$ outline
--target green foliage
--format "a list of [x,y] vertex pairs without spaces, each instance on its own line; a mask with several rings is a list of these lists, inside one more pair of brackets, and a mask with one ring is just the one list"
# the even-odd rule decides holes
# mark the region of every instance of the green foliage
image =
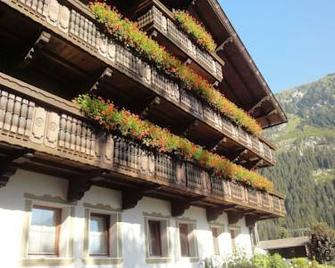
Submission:
[[93,2],[88,5],[98,21],[103,24],[106,30],[112,37],[125,45],[146,61],[155,66],[158,70],[178,79],[180,83],[184,85],[186,89],[191,91],[201,99],[216,109],[236,123],[254,135],[260,135],[262,130],[260,126],[256,120],[232,102],[228,100],[225,96],[215,89],[211,83],[198,74],[174,56],[168,52],[154,40],[149,37],[146,33],[139,29],[137,24],[123,17],[116,9],[111,7],[105,3],[99,2]]
[[173,12],[174,16],[176,20],[184,31],[190,35],[198,44],[199,45],[205,49],[211,52],[214,52],[217,45],[215,43],[212,36],[206,30],[202,24],[193,17],[186,11],[180,10],[178,10]]
[[123,136],[136,140],[136,141],[161,152],[173,154],[177,154],[186,160],[191,160],[196,162],[205,168],[213,172],[219,177],[226,179],[228,178],[251,186],[261,190],[273,191],[273,183],[257,173],[246,169],[233,163],[224,157],[208,151],[184,138],[174,135],[166,129],[161,128],[148,121],[143,120],[136,115],[124,109],[120,110],[115,107],[112,102],[103,99],[88,95],[81,95],[76,98],[75,102],[79,105],[81,110],[87,116],[96,121],[107,131],[117,131]]
[[313,83],[302,86],[295,89],[278,94],[278,98],[285,110],[289,112],[289,124],[272,130],[267,131],[268,137],[274,140],[278,145],[277,162],[275,167],[264,170],[262,174],[275,182],[278,189],[286,194],[286,200],[287,218],[272,220],[259,223],[259,231],[261,240],[281,238],[283,228],[288,230],[289,235],[297,235],[291,231],[300,228],[309,228],[317,222],[327,222],[331,227],[335,228],[335,207],[334,203],[335,197],[335,118],[333,110],[335,106],[335,75],[333,74]]
[[310,241],[308,245],[310,256],[311,258],[315,259],[320,263],[330,262],[335,260],[335,230],[331,228],[325,223],[320,223],[313,226],[311,232],[311,237]]

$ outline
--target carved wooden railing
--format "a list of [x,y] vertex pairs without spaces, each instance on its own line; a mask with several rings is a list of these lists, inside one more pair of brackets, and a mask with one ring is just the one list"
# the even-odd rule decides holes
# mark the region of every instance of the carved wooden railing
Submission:
[[174,43],[176,47],[180,49],[200,66],[208,72],[219,81],[222,81],[223,77],[221,64],[216,60],[210,54],[199,47],[196,43],[192,42],[190,38],[183,32],[178,28],[170,11],[166,8],[158,1],[153,1],[152,4],[153,6],[143,15],[138,18],[139,27],[144,28],[149,25],[158,31]]
[[261,210],[276,215],[284,215],[283,197],[270,193],[264,193],[231,181],[212,177],[208,172],[192,163],[179,160],[170,155],[154,152],[130,140],[102,132],[80,113],[76,105],[25,83],[0,73],[0,142],[29,149],[56,159],[55,161],[73,161],[79,164],[86,165],[141,179],[147,181],[157,183],[166,187],[172,191],[180,191],[217,199],[221,201]]
[[200,101],[173,81],[166,76],[158,73],[154,67],[150,66],[124,47],[107,37],[99,28],[96,24],[93,16],[87,8],[81,3],[74,0],[63,1],[67,6],[61,4],[56,0],[51,0],[47,1],[43,0],[24,1],[14,0],[1,0],[4,2],[42,24],[48,28],[69,41],[74,43],[106,63],[110,66],[123,73],[145,86],[148,90],[152,90],[163,98],[171,102],[181,109],[193,115],[194,117],[220,132],[242,146],[246,147],[268,163],[275,164],[275,158],[272,150],[268,145],[232,123],[224,116],[217,112],[208,105]]

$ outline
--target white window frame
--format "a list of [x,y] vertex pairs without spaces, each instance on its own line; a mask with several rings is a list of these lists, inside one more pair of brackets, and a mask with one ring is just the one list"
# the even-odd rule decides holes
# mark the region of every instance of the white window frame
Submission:
[[[146,255],[146,263],[150,264],[161,263],[166,263],[171,261],[171,251],[170,230],[169,232],[170,226],[170,221],[169,217],[159,216],[151,214],[145,214],[144,212],[144,225],[145,233]],[[160,222],[161,234],[161,242],[162,256],[152,256],[150,253],[150,240],[149,221],[158,221]]]
[[[75,209],[73,204],[57,197],[47,196],[41,196],[25,193],[25,211],[26,215],[24,225],[22,237],[22,258],[21,262],[22,266],[42,266],[69,265],[73,263],[73,250],[74,246],[73,239],[73,221]],[[31,224],[33,207],[43,207],[53,209],[59,209],[61,214],[60,223],[59,241],[57,246],[59,250],[56,255],[52,254],[29,254],[29,239]]]
[[[84,235],[83,256],[83,260],[84,264],[89,265],[107,265],[120,264],[122,261],[122,247],[121,236],[122,238],[121,229],[121,213],[117,210],[113,210],[101,209],[95,206],[88,204],[84,204],[85,210],[85,226]],[[108,236],[108,240],[109,246],[107,255],[91,255],[89,251],[90,223],[90,219],[92,214],[105,215],[103,216],[109,217]]]
[[[198,261],[199,259],[198,248],[198,244],[196,232],[196,223],[195,221],[183,220],[180,220],[176,221],[176,227],[178,231],[177,230],[179,254],[180,258],[185,259],[189,259],[189,261],[194,262]],[[180,224],[187,224],[190,228],[191,226],[191,230],[189,233],[188,242],[189,244],[190,256],[182,256],[181,251],[180,231]]]

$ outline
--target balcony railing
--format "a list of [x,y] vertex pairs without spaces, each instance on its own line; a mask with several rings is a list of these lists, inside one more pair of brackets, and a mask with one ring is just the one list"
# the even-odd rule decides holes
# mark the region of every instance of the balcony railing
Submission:
[[[154,67],[148,65],[126,48],[120,45],[103,33],[95,23],[93,16],[87,8],[81,3],[74,0],[64,1],[68,6],[62,5],[56,0],[45,1],[45,0],[26,1],[10,0],[2,0],[7,4],[34,19],[56,33],[69,41],[74,43],[112,67],[145,86],[148,90],[152,90],[163,98],[168,100],[181,109],[189,113],[193,116],[221,133],[241,146],[248,148],[248,149],[271,165],[275,163],[275,158],[272,150],[268,145],[232,123],[224,116],[217,112],[208,105],[200,101],[189,92],[185,90],[166,76],[158,73]],[[76,6],[76,9],[71,7]]]
[[223,77],[221,64],[216,60],[207,52],[202,49],[196,44],[183,32],[178,28],[176,24],[170,11],[166,8],[158,1],[152,1],[153,6],[146,13],[138,18],[139,27],[144,28],[149,25],[158,30],[162,34],[174,43],[176,47],[180,49],[192,59],[196,61],[195,62],[219,81],[222,81]]
[[51,157],[55,157],[56,161],[71,161],[84,166],[88,165],[99,169],[108,170],[126,177],[135,177],[151,183],[156,183],[162,185],[169,190],[190,193],[221,202],[236,204],[243,207],[251,208],[275,215],[285,215],[285,210],[282,197],[276,194],[262,192],[231,181],[213,177],[205,170],[197,166],[193,163],[179,160],[173,156],[152,151],[132,141],[97,130],[79,111],[75,104],[5,75],[0,73],[0,144],[5,143],[13,146],[26,148]]

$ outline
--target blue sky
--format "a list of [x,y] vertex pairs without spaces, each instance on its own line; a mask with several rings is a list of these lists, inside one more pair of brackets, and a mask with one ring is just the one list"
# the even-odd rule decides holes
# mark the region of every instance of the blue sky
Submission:
[[300,85],[317,79],[329,73],[335,73],[335,0],[219,0],[222,6],[265,78],[274,92]]

